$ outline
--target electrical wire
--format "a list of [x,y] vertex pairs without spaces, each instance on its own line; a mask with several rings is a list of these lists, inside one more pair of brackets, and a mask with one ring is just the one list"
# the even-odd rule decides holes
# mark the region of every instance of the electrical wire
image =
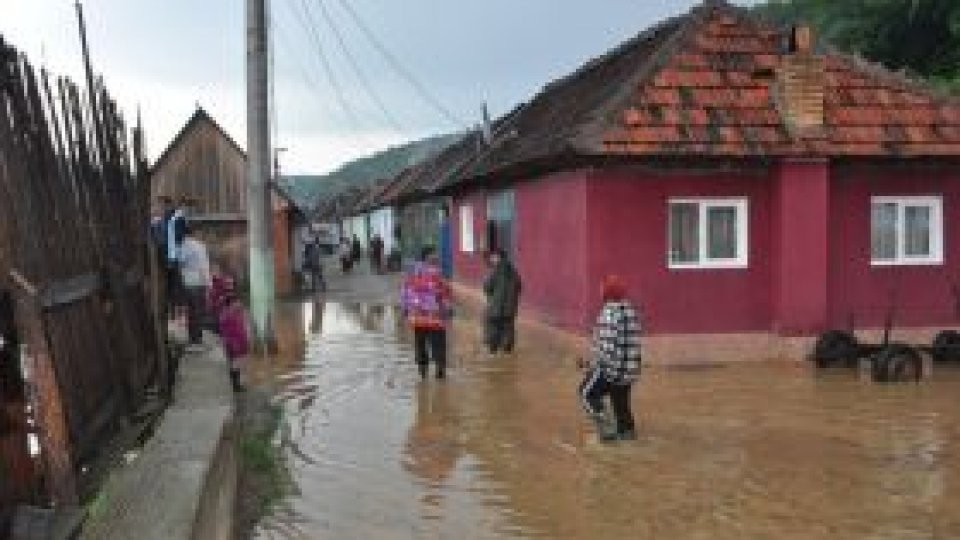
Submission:
[[399,122],[386,106],[384,102],[377,93],[364,73],[356,59],[351,52],[344,37],[323,0],[315,0],[321,9],[321,13],[327,24],[333,33],[346,60],[353,70],[365,91],[382,113],[388,124],[397,131],[402,132],[403,130]]
[[[323,85],[319,84],[314,74],[316,70],[304,67],[310,62],[305,63],[302,55],[303,47],[297,47],[290,39],[291,33],[286,31],[288,25],[284,23],[285,19],[278,16],[275,20],[275,26],[277,30],[274,35],[279,46],[283,48],[287,54],[278,54],[278,60],[285,64],[297,73],[306,86],[323,102],[329,102],[329,94],[324,92]],[[382,148],[382,142],[370,137],[370,133],[357,129],[355,134],[351,138],[355,141],[357,148],[366,151]],[[291,8],[290,13],[297,17],[301,17],[304,13]],[[358,124],[355,114],[352,118],[354,124]]]
[[297,48],[290,43],[282,32],[275,34],[281,37],[277,42],[289,51],[290,57],[295,59],[291,63],[297,68],[298,73],[308,87],[320,98],[326,97],[316,80],[309,74],[312,73],[303,66],[305,65],[296,59]]
[[[333,90],[339,106],[347,119],[354,124],[354,128],[359,131],[360,123],[359,118],[347,99],[343,88],[336,76],[319,36],[315,23],[306,0],[299,0],[303,11],[294,14],[313,43],[324,72]],[[294,11],[298,11],[293,0],[288,0],[288,4]]]
[[346,0],[338,0],[360,31],[374,47],[380,52],[390,65],[415,91],[421,98],[445,119],[458,128],[465,128],[466,124],[441,103],[439,99],[432,95],[422,83],[413,75],[372,31],[353,8]]

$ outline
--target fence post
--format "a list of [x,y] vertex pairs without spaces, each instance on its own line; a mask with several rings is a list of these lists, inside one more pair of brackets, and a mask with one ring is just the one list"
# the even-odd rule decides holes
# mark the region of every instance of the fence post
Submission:
[[33,386],[30,397],[38,427],[41,444],[41,455],[47,475],[51,500],[56,507],[78,506],[79,501],[71,440],[61,392],[52,358],[43,318],[43,314],[36,287],[15,271],[11,271],[11,276],[18,287],[16,294],[16,318],[23,333],[22,339],[29,365],[29,379]]

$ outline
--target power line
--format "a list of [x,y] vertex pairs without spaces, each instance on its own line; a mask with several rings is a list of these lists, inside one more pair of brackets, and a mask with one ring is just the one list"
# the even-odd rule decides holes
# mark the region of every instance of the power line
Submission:
[[449,122],[459,128],[463,128],[466,124],[456,116],[423,86],[412,73],[404,67],[397,57],[391,53],[387,47],[381,42],[346,0],[338,0],[356,25],[375,48],[379,51],[398,74],[408,82],[424,101],[432,107]]
[[[324,91],[314,75],[314,70],[308,69],[301,55],[304,47],[297,47],[289,38],[290,34],[281,30],[286,26],[281,17],[276,17],[274,25],[277,29],[275,35],[280,46],[287,50],[288,55],[278,55],[279,59],[288,60],[289,67],[298,72],[299,77],[312,92],[323,102],[329,101],[328,96]],[[376,148],[380,146],[379,142],[371,138],[362,130],[356,129],[353,138],[360,148],[365,149]],[[296,17],[302,16],[301,11],[291,9],[291,13]],[[356,127],[358,118],[354,115],[351,119]],[[343,114],[347,114],[347,110],[343,110]],[[280,123],[278,119],[278,129]]]
[[350,51],[340,30],[323,0],[316,0],[321,10],[322,15],[327,24],[334,34],[344,56],[352,68],[361,84],[371,99],[381,111],[389,124],[398,131],[403,131],[395,116],[391,113],[381,98],[374,90],[372,85],[365,75],[356,59]]
[[[357,114],[347,100],[343,89],[338,80],[326,54],[318,33],[315,23],[306,0],[300,0],[303,11],[294,14],[314,44],[315,50],[328,80],[334,91],[337,100],[343,112],[353,124],[355,128],[359,130],[360,124]],[[288,0],[288,4],[293,10],[297,11],[294,0]]]
[[[326,97],[315,79],[310,75],[310,71],[303,66],[305,65],[296,59],[292,62],[298,71],[300,76],[306,84],[312,91],[316,93],[317,97],[324,98]],[[279,32],[276,34],[282,38],[278,42],[286,48],[292,57],[296,55],[297,48],[287,40],[285,34]]]

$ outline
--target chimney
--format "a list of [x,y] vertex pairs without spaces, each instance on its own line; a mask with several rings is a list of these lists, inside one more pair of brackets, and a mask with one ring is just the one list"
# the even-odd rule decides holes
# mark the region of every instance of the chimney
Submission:
[[815,52],[813,31],[808,25],[797,25],[791,29],[787,51],[783,56],[777,75],[777,94],[781,115],[794,136],[802,138],[815,138],[821,135],[824,124],[824,97],[826,81],[824,59]]

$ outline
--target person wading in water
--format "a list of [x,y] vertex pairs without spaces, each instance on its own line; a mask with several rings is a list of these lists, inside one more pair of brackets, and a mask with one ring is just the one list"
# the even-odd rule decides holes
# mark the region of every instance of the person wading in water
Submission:
[[[603,280],[603,305],[594,327],[589,361],[579,360],[580,367],[586,368],[586,375],[579,389],[582,404],[589,417],[596,423],[598,438],[605,441],[620,440],[631,440],[636,438],[635,424],[631,409],[631,390],[640,373],[641,361],[640,337],[641,325],[637,311],[627,297],[626,289],[620,277],[611,274]],[[605,396],[610,396],[615,422],[615,426],[609,426],[606,417]]]
[[490,271],[484,283],[484,290],[487,301],[485,316],[485,342],[491,355],[501,352],[508,354],[512,353],[515,345],[516,337],[516,319],[518,314],[519,302],[522,287],[520,275],[501,250],[493,250],[487,254],[487,260]]
[[437,257],[432,247],[425,247],[422,252],[420,259],[405,278],[401,290],[401,307],[404,315],[413,329],[415,338],[415,358],[421,378],[426,379],[428,374],[428,363],[432,359],[436,365],[436,378],[445,379],[447,357],[447,342],[446,323],[450,312],[451,296],[450,288],[442,275]]

